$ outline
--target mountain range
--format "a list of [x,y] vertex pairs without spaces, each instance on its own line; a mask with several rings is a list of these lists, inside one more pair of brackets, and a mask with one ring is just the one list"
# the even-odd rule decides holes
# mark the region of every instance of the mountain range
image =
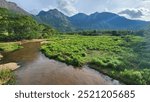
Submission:
[[[79,13],[73,16],[69,17],[65,15],[61,12],[56,9],[51,9],[53,10],[46,11],[42,11],[37,15],[33,15],[33,18],[37,20],[39,23],[43,23],[45,24],[53,27],[60,31],[65,32],[73,31],[88,30],[138,30],[143,29],[147,26],[150,25],[150,22],[147,21],[135,20],[128,19],[122,16],[119,16],[118,14],[107,12],[101,12],[103,13],[96,12],[90,15],[87,15],[83,13]],[[7,0],[0,0],[0,7],[9,9],[10,10],[14,12],[21,13],[21,14],[32,15],[30,14],[15,4],[16,3],[5,1]]]
[[44,11],[42,11],[36,16],[37,20],[48,25],[54,26],[56,28],[61,31],[81,30],[139,30],[145,28],[148,24],[149,26],[150,22],[138,20],[134,20],[128,19],[122,16],[120,16],[116,14],[108,12],[104,12],[100,13],[96,12],[90,15],[87,15],[83,13],[79,13],[73,16],[69,17],[65,15],[56,9],[52,9],[54,10]]

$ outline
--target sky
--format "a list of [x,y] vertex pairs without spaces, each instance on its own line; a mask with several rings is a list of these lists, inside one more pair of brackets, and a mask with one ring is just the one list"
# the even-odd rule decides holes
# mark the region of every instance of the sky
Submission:
[[36,14],[42,10],[46,11],[50,9],[55,9],[55,8],[64,13],[65,15],[70,16],[71,16],[78,13],[82,13],[91,14],[95,12],[112,12],[128,18],[131,19],[145,20],[150,21],[150,0],[8,0],[6,1],[11,1],[16,3],[21,7],[27,11],[33,14]]

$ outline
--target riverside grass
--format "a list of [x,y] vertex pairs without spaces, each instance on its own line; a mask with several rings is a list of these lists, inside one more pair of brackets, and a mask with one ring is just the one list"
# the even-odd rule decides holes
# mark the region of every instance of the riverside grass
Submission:
[[0,85],[9,84],[14,84],[15,82],[15,77],[13,73],[10,69],[0,69]]
[[0,51],[8,52],[16,50],[22,47],[16,42],[0,42]]
[[144,38],[139,36],[127,35],[122,37],[120,36],[104,36],[106,35],[100,36],[90,36],[70,35],[63,35],[61,36],[55,36],[50,38],[48,44],[43,44],[41,48],[41,51],[48,57],[68,64],[71,65],[78,67],[82,66],[86,64],[90,66],[94,69],[100,72],[102,72],[114,78],[118,79],[126,84],[150,84],[150,79],[145,77],[150,75],[150,69],[146,68],[138,68],[138,65],[140,62],[139,58],[140,50],[136,48],[138,47],[144,43]]

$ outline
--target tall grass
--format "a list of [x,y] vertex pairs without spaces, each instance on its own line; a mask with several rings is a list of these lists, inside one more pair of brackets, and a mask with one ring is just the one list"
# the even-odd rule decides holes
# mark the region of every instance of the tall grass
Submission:
[[13,73],[10,69],[0,69],[0,84],[14,84],[15,82],[15,77]]

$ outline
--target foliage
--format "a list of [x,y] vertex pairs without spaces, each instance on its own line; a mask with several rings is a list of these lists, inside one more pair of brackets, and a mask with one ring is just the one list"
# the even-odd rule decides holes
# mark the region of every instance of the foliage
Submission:
[[139,67],[139,63],[145,67],[146,66],[148,62],[142,62],[139,60],[141,57],[140,53],[142,53],[140,49],[138,50],[136,49],[144,45],[145,43],[143,37],[131,35],[119,36],[89,36],[69,35],[63,35],[61,36],[54,36],[49,39],[49,43],[47,44],[42,45],[41,49],[44,54],[50,58],[54,59],[76,66],[81,66],[87,64],[90,66],[96,66],[96,68],[95,69],[99,71],[104,72],[112,77],[120,79],[127,84],[149,84],[150,80],[146,77],[150,75],[149,70],[150,69],[139,69],[144,67]]
[[119,77],[119,79],[120,79],[124,81],[125,83],[132,84],[136,84],[134,85],[140,84],[140,85],[144,84],[147,85],[145,84],[149,85],[150,83],[150,76],[149,78],[150,74],[150,69],[144,69],[140,70],[142,69],[137,70],[133,69],[126,69],[124,70],[119,72],[117,71],[111,75],[116,76],[117,73]]
[[0,27],[1,25],[0,30],[0,40],[7,41],[14,40],[31,39],[40,38],[44,38],[57,33],[55,30],[50,27],[45,25],[39,24],[30,16],[23,15],[14,13],[3,8],[0,8]]
[[[115,65],[116,64],[124,65],[120,63],[123,59],[124,57],[124,61],[126,58],[129,62],[130,61],[135,58],[137,57],[135,56],[134,56],[134,52],[132,48],[129,47],[134,46],[134,44],[139,42],[142,41],[142,38],[135,36],[128,36],[121,38],[123,37],[111,36],[91,36],[93,37],[85,36],[62,36],[58,37],[54,37],[50,39],[50,43],[42,46],[42,51],[43,51],[48,55],[46,56],[51,56],[51,57],[65,62],[72,63],[68,61],[79,59],[78,62],[79,60],[80,65],[92,62],[92,64],[94,59],[98,59],[97,62],[101,61],[108,64],[108,65],[113,67],[117,66]],[[134,57],[131,60],[128,59],[128,57],[132,57],[130,56]],[[130,42],[126,41],[126,39],[130,39]],[[112,64],[112,63],[116,63],[113,65]]]
[[0,69],[0,84],[13,84],[14,82],[14,75],[11,70],[7,69]]
[[13,51],[18,49],[22,47],[16,43],[0,43],[0,51],[5,51],[5,52],[9,51]]
[[77,33],[81,35],[90,36],[97,36],[104,35],[119,36],[123,36],[121,37],[128,35],[145,36],[144,35],[144,31],[143,30],[137,31],[123,30],[82,30],[84,31],[79,31],[67,33],[70,35],[76,34]]

